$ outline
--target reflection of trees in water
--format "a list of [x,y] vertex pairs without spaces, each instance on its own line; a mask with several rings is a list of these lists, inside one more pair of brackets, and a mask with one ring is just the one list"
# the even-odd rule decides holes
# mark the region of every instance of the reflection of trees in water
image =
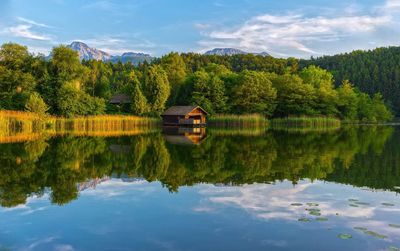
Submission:
[[156,133],[131,137],[111,138],[62,137],[15,144],[0,144],[0,202],[2,206],[14,206],[25,202],[28,195],[42,195],[46,187],[51,189],[51,202],[62,205],[78,197],[78,184],[94,178],[107,176],[142,177],[149,181],[159,181],[171,191],[177,191],[180,186],[204,182],[208,183],[237,185],[257,182],[261,183],[287,179],[295,183],[301,178],[322,179],[361,186],[389,189],[395,185],[400,175],[400,153],[396,139],[399,135],[398,131],[393,135],[393,127],[366,127],[360,128],[350,127],[337,132],[315,133],[306,133],[268,132],[261,136],[222,136],[212,133],[200,146],[182,145],[173,145],[166,142],[162,134]]

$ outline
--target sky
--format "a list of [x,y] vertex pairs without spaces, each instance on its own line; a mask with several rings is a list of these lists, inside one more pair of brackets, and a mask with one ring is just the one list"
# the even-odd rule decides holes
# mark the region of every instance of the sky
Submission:
[[347,52],[360,49],[364,50],[385,46],[398,46],[400,42],[400,0],[242,0],[68,0],[0,0],[0,43],[14,42],[26,45],[31,52],[48,54],[52,47],[62,44],[68,44],[74,41],[82,41],[95,48],[103,50],[114,55],[118,55],[128,51],[149,53],[154,56],[161,56],[171,51],[186,52],[192,51],[201,53],[213,48],[228,47],[236,48],[251,52],[267,52],[276,57],[293,57],[308,58]]

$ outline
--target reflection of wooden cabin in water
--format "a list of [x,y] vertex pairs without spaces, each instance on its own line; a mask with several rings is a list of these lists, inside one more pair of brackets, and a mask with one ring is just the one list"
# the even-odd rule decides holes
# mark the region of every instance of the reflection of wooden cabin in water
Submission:
[[163,124],[167,126],[204,126],[206,123],[206,117],[208,113],[205,110],[198,106],[173,106],[168,109],[161,115],[163,119]]
[[199,145],[206,137],[206,129],[203,127],[177,127],[165,126],[167,127],[163,127],[163,130],[164,136],[168,143],[175,144],[186,145],[184,144]]

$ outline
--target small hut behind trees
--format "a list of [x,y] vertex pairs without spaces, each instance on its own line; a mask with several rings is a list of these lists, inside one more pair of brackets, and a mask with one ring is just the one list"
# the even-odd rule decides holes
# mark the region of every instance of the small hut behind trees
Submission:
[[208,113],[203,109],[199,106],[174,106],[169,108],[161,115],[163,119],[163,125],[168,126],[195,126],[197,127],[206,125],[206,117]]

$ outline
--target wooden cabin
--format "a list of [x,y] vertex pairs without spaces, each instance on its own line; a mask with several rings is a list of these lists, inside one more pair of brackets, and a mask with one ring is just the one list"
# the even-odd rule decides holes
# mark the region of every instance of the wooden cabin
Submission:
[[113,111],[121,112],[125,112],[126,113],[130,112],[130,109],[132,101],[131,97],[129,95],[121,93],[117,94],[115,94],[110,98],[109,103],[112,106],[110,106]]
[[131,98],[126,94],[114,94],[111,98],[109,102],[111,104],[116,105],[131,104],[132,102]]
[[163,120],[163,125],[168,126],[195,126],[197,127],[206,125],[206,117],[208,113],[205,110],[198,106],[174,106],[169,108],[161,115]]

